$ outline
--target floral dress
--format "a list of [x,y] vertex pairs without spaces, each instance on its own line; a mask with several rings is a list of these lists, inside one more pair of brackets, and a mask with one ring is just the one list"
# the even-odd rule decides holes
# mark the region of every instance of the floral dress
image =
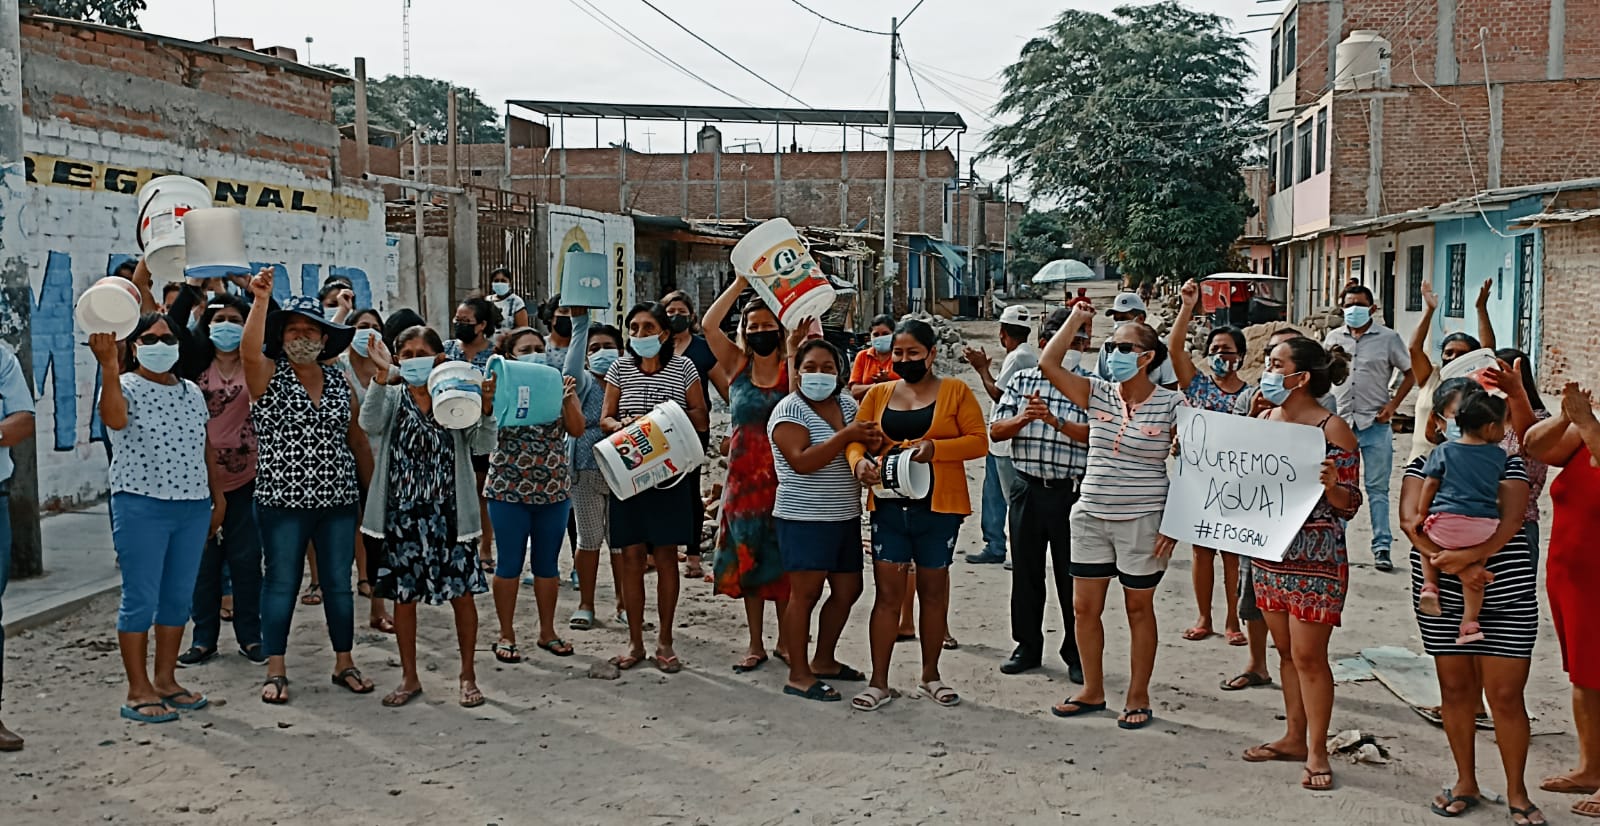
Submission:
[[385,520],[385,552],[374,577],[374,588],[379,595],[402,603],[424,602],[437,606],[463,596],[487,592],[488,584],[478,564],[478,538],[458,542],[455,521],[455,468],[452,435],[420,409],[410,393],[403,393],[394,429],[388,480],[389,504]]
[[1238,392],[1230,393],[1222,389],[1212,377],[1198,371],[1184,392],[1191,407],[1212,412],[1232,413],[1237,399],[1251,389],[1248,384],[1244,384]]
[[777,492],[777,479],[767,427],[771,412],[789,392],[789,379],[786,365],[780,369],[776,384],[769,389],[755,386],[748,367],[735,378],[729,388],[731,430],[729,442],[728,475],[721,509],[714,570],[715,592],[731,597],[787,600],[790,589],[783,570],[773,518]]
[[1326,457],[1334,460],[1338,485],[1348,493],[1351,505],[1345,509],[1335,509],[1324,495],[1317,503],[1280,561],[1252,559],[1256,603],[1263,611],[1288,613],[1294,619],[1339,627],[1348,588],[1349,571],[1344,522],[1356,516],[1362,502],[1359,453],[1326,442]]

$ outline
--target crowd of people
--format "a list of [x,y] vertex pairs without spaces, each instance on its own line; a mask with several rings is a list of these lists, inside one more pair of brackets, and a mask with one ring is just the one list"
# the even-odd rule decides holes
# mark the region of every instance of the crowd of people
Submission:
[[[128,682],[119,715],[137,723],[167,723],[209,704],[177,676],[218,656],[222,624],[231,623],[240,655],[265,667],[262,702],[290,702],[287,640],[297,605],[321,605],[329,641],[331,683],[358,695],[376,691],[352,657],[356,596],[368,601],[368,626],[394,635],[403,673],[382,705],[404,707],[424,691],[417,665],[418,604],[451,605],[459,647],[458,704],[470,708],[486,702],[476,677],[477,595],[491,593],[498,632],[490,651],[499,663],[521,663],[516,611],[523,584],[532,585],[538,650],[558,658],[576,653],[558,625],[562,544],[570,544],[577,602],[564,631],[595,629],[600,549],[609,548],[615,624],[627,626],[628,647],[608,660],[623,671],[647,662],[668,675],[684,668],[672,637],[682,579],[743,603],[750,638],[733,671],[754,672],[775,656],[789,666],[783,694],[835,703],[845,683],[861,684],[849,704],[867,713],[893,702],[888,673],[899,643],[917,641],[922,694],[944,708],[963,700],[939,669],[949,646],[950,572],[959,531],[971,511],[965,465],[983,459],[982,550],[964,561],[1010,568],[1012,652],[998,668],[1010,676],[1042,668],[1050,581],[1064,614],[1057,652],[1076,688],[1050,709],[1057,718],[1088,718],[1110,709],[1104,612],[1116,584],[1130,635],[1117,727],[1136,732],[1156,720],[1151,692],[1159,636],[1154,599],[1178,542],[1160,532],[1181,406],[1316,428],[1324,444],[1318,500],[1280,559],[1250,559],[1199,546],[1192,549],[1196,621],[1181,638],[1198,642],[1217,635],[1215,565],[1223,566],[1222,636],[1249,653],[1244,670],[1221,690],[1273,685],[1266,646],[1276,649],[1285,732],[1242,753],[1246,762],[1297,762],[1305,789],[1335,788],[1326,742],[1336,696],[1328,653],[1352,584],[1347,524],[1368,509],[1373,567],[1392,569],[1389,499],[1394,417],[1416,386],[1416,434],[1399,495],[1398,526],[1411,545],[1412,594],[1420,637],[1440,676],[1441,716],[1459,776],[1429,806],[1449,818],[1480,805],[1472,737],[1484,702],[1493,717],[1513,822],[1544,823],[1523,779],[1530,734],[1522,698],[1538,628],[1539,497],[1549,466],[1563,469],[1551,489],[1554,517],[1546,578],[1581,742],[1578,768],[1540,784],[1547,792],[1589,795],[1573,811],[1600,817],[1600,648],[1585,632],[1600,564],[1583,551],[1586,533],[1600,528],[1600,429],[1588,391],[1567,384],[1558,410],[1545,410],[1526,354],[1495,346],[1482,292],[1478,334],[1446,336],[1436,365],[1429,341],[1434,295],[1410,346],[1377,319],[1371,291],[1352,284],[1341,295],[1345,323],[1318,341],[1285,327],[1253,353],[1242,330],[1222,325],[1206,333],[1200,360],[1186,346],[1200,291],[1191,281],[1165,341],[1150,324],[1140,295],[1124,292],[1106,311],[1112,330],[1095,346],[1096,309],[1084,298],[1045,316],[1015,305],[1001,315],[999,372],[982,347],[965,351],[992,403],[987,417],[973,386],[939,372],[937,335],[924,320],[877,317],[853,362],[808,321],[790,328],[736,276],[701,317],[682,291],[630,307],[614,328],[554,298],[531,308],[498,270],[488,292],[457,305],[447,339],[413,311],[355,308],[350,284],[331,281],[317,296],[274,300],[274,274],[180,285],[157,304],[142,266],[133,273],[151,310],[124,341],[96,333],[88,342],[104,374],[97,410],[109,433],[112,536],[124,581],[116,631]],[[593,447],[666,401],[679,405],[705,448],[727,456],[711,562],[703,564],[699,474],[622,499],[610,492]],[[486,371],[491,357],[549,365],[563,375],[559,416],[545,425],[497,426],[493,375],[482,380],[482,416],[464,428],[444,428],[433,415],[428,376],[451,361]],[[0,476],[9,476],[9,450],[32,430],[32,400],[12,355],[0,353]],[[841,663],[837,644],[864,589],[865,556],[873,561],[869,672]],[[932,482],[919,494],[902,487],[908,463],[922,465]],[[646,646],[646,581],[655,575],[654,646]],[[713,393],[727,403],[728,433],[712,434]],[[1264,367],[1254,387],[1239,372],[1252,358]],[[1451,366],[1459,358],[1489,359],[1466,376]],[[0,749],[23,741],[0,727]]]

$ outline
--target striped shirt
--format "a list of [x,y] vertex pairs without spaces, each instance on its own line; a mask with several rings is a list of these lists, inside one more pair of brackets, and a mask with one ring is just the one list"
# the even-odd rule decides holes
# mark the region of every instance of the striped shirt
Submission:
[[605,377],[606,384],[618,387],[620,394],[617,416],[619,420],[647,414],[658,404],[670,400],[687,407],[687,389],[700,381],[700,376],[693,363],[683,355],[675,355],[656,373],[646,373],[639,368],[638,359],[626,353],[611,366]]
[[[1084,476],[1088,458],[1087,446],[1070,439],[1044,421],[1030,421],[1010,441],[1012,462],[1019,472],[1044,480],[1080,479]],[[1031,396],[1036,393],[1062,423],[1084,424],[1087,420],[1087,413],[1072,402],[1046,379],[1037,367],[1018,371],[1005,387],[1002,397],[996,404],[991,422],[1013,418],[1022,412]]]
[[[861,489],[849,466],[843,450],[826,466],[814,472],[803,474],[793,470],[774,440],[772,450],[778,486],[773,516],[784,519],[808,522],[834,522],[858,519],[861,511]],[[780,401],[770,416],[767,432],[770,438],[777,426],[784,423],[800,424],[809,432],[808,446],[816,446],[834,437],[837,431],[799,394],[793,392]],[[847,392],[837,395],[845,423],[853,421],[857,414],[858,404]]]
[[1164,510],[1168,487],[1167,464],[1175,429],[1176,409],[1184,404],[1184,394],[1158,386],[1145,401],[1132,409],[1130,418],[1125,417],[1126,405],[1118,393],[1119,385],[1090,377],[1091,387],[1089,414],[1090,436],[1087,471],[1083,480],[1079,505],[1089,515],[1109,521],[1127,521]]

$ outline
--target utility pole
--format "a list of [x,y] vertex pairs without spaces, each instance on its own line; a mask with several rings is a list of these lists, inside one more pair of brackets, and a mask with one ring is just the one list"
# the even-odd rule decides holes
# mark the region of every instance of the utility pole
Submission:
[[1008,164],[1006,172],[1004,197],[1002,246],[1001,253],[1001,278],[1002,284],[1008,292],[1010,287],[1009,264],[1009,217],[1011,202],[1011,170]]
[[355,122],[354,127],[357,156],[358,174],[365,175],[371,171],[370,164],[369,129],[367,103],[367,87],[366,62],[364,57],[354,57],[355,82],[354,87],[354,110]]
[[[457,271],[456,248],[459,241],[456,236],[455,220],[457,215],[457,199],[452,195],[448,203],[447,214],[449,222],[447,233],[447,247],[449,255],[447,274],[447,288],[448,300],[452,306],[460,297],[457,292],[459,280],[462,274]],[[456,189],[458,180],[457,160],[458,102],[456,90],[452,85],[449,91],[447,102],[447,126],[449,138],[447,144],[447,160],[448,170],[446,178],[446,185]]]
[[[898,18],[892,18],[890,30],[890,50],[887,118],[885,189],[882,276],[883,284],[889,284],[895,276],[896,268],[894,247],[895,197],[895,139]],[[882,283],[875,292],[875,302],[881,299]]]

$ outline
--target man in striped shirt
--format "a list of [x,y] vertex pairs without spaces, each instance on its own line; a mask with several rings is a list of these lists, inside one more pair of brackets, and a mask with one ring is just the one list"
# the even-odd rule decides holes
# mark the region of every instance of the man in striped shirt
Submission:
[[[1087,461],[1088,424],[1085,411],[1073,404],[1034,367],[1018,371],[1008,383],[995,407],[990,432],[993,443],[1009,443],[1017,482],[1012,492],[1010,521],[1013,564],[1011,606],[1012,633],[1017,646],[1000,670],[1006,674],[1018,674],[1040,668],[1044,641],[1042,627],[1046,602],[1045,562],[1047,550],[1054,568],[1055,589],[1062,609],[1064,638],[1059,653],[1068,667],[1070,680],[1082,685],[1083,677],[1075,636],[1072,595],[1070,531],[1065,517],[1075,504]],[[1084,376],[1091,375],[1079,365],[1092,340],[1086,329],[1074,340],[1066,365]],[[1060,309],[1047,320],[1041,335],[1041,346],[1057,333],[1070,313]]]

